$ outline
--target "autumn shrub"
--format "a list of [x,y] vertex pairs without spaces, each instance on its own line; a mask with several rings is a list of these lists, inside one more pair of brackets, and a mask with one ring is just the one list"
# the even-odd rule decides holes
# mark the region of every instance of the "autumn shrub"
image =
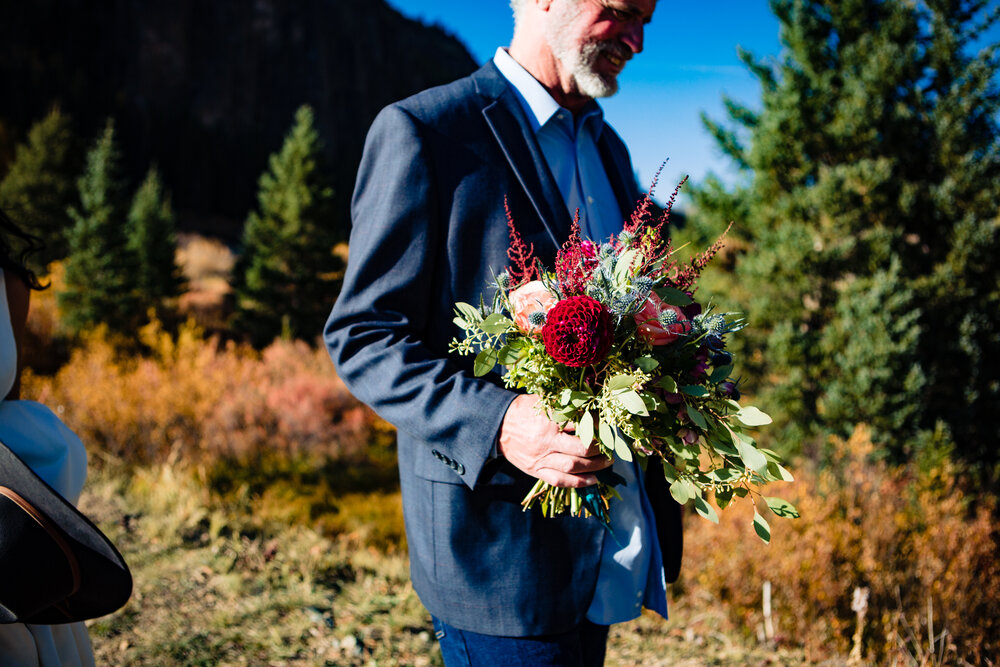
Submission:
[[926,471],[912,466],[893,467],[872,458],[875,449],[866,426],[860,424],[849,439],[831,439],[831,461],[820,470],[798,470],[797,480],[781,491],[801,512],[800,519],[775,523],[770,546],[758,544],[750,529],[752,508],[737,505],[724,512],[718,527],[694,516],[685,535],[685,579],[681,586],[689,593],[707,594],[726,605],[748,631],[762,625],[763,582],[771,581],[774,636],[778,642],[804,645],[816,659],[848,653],[859,615],[851,608],[855,589],[867,589],[868,595],[859,649],[865,658],[879,662],[916,653],[915,641],[926,644],[931,630],[947,656],[976,664],[1000,651],[1000,564],[997,559],[1000,530],[996,524],[994,499],[969,497],[963,494],[959,477],[945,458]]
[[52,406],[89,446],[130,463],[162,462],[175,449],[181,462],[191,464],[214,463],[224,458],[242,462],[276,454],[288,457],[303,456],[346,461],[364,459],[364,449],[374,433],[375,416],[347,392],[323,350],[311,348],[303,342],[277,341],[259,353],[248,347],[204,338],[200,329],[191,323],[181,326],[177,334],[166,332],[155,319],[138,333],[148,355],[123,354],[101,329],[84,334],[82,345],[74,350],[68,362],[52,376],[27,374],[25,395]]

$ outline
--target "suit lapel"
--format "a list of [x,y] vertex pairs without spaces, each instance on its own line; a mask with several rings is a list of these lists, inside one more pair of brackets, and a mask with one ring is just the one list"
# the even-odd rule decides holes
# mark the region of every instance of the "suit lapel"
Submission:
[[536,138],[520,105],[506,80],[491,61],[474,75],[479,92],[492,99],[482,113],[509,165],[545,227],[555,247],[559,248],[569,235],[571,219],[563,204],[562,196],[551,174]]

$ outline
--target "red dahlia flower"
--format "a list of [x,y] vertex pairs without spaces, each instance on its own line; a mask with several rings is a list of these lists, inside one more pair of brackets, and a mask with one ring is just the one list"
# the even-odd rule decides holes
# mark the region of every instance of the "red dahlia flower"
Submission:
[[571,367],[582,367],[594,364],[604,359],[611,347],[613,340],[613,327],[610,314],[603,304],[588,296],[573,296],[558,302],[548,313],[545,325],[542,329],[543,342],[547,353],[557,361]]

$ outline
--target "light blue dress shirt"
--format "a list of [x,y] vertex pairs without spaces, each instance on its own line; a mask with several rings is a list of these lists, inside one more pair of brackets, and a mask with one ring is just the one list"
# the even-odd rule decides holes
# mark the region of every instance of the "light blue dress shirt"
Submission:
[[[499,47],[493,61],[503,75],[512,85],[531,124],[544,156],[571,216],[579,209],[582,236],[595,240],[606,240],[623,228],[622,214],[598,152],[598,142],[603,126],[603,112],[596,102],[589,103],[577,117],[557,104],[541,84],[503,49]],[[605,536],[595,595],[587,613],[588,620],[604,625],[632,620],[640,615],[642,605],[667,617],[666,585],[653,512],[634,463],[627,463],[616,457],[612,469],[626,480],[626,484],[618,488],[623,500],[611,502],[611,534]]]

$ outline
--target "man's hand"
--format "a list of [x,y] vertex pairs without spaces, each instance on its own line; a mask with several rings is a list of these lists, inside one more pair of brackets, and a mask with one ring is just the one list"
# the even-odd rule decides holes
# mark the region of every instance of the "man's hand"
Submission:
[[587,448],[575,435],[560,431],[558,425],[536,411],[537,395],[520,395],[510,404],[502,424],[497,451],[516,467],[528,474],[558,487],[583,488],[597,483],[595,472],[610,466],[613,462],[601,453],[596,443]]

